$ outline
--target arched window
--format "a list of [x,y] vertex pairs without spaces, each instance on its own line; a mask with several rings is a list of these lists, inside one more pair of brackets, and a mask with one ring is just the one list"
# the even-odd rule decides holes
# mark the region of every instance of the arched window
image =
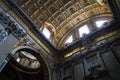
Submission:
[[105,26],[103,25],[109,21],[107,20],[99,20],[95,22],[98,28],[99,28],[103,26]]
[[83,25],[83,26],[79,28],[79,34],[81,38],[84,34],[88,34],[90,32],[88,26],[87,25]]
[[51,35],[50,31],[45,27],[42,32],[47,39],[50,39],[50,35]]
[[71,36],[73,35],[69,36],[67,40],[66,39],[65,44],[69,44],[69,43],[73,42],[73,36]]

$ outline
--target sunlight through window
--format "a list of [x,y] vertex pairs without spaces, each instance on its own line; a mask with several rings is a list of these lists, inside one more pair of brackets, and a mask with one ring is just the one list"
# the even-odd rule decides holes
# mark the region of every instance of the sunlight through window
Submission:
[[104,23],[108,21],[106,20],[99,20],[101,21],[96,21],[96,24],[98,28],[103,26]]
[[20,62],[20,58],[18,56],[17,61],[18,62]]
[[50,31],[46,28],[44,28],[42,32],[48,40],[49,38],[50,40]]
[[85,25],[79,28],[79,32],[80,38],[81,36],[82,38],[83,34],[88,34],[90,32],[87,25]]
[[67,43],[71,43],[73,40],[72,34],[66,41],[65,44]]

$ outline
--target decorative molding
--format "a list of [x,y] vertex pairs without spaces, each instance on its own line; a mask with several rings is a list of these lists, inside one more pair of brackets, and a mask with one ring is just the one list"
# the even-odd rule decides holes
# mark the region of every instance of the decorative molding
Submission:
[[[90,1],[85,0],[81,0],[77,1],[72,0],[68,1],[70,0],[63,1],[65,0],[49,1],[43,1],[43,4],[39,5],[41,2],[40,0],[39,4],[37,1],[32,2],[32,0],[26,1],[23,2],[25,3],[20,3],[19,0],[16,0],[15,3],[24,11],[37,27],[38,28],[42,27],[42,26],[44,22],[48,22],[53,25],[56,30],[56,35],[55,33],[53,40],[54,38],[54,45],[55,43],[58,50],[60,47],[61,42],[62,42],[68,33],[75,28],[77,24],[82,22],[83,21],[92,17],[94,17],[100,15],[107,15],[111,14],[111,12],[108,7],[107,4],[103,5],[98,5],[100,4],[96,1],[94,1],[88,0]],[[37,6],[38,8],[38,9],[36,8]],[[34,5],[35,4],[37,5]]]

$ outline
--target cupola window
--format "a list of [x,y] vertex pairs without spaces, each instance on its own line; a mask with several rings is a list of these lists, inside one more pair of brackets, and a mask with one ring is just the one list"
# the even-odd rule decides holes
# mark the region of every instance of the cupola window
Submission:
[[84,34],[88,34],[90,32],[88,26],[86,25],[83,26],[79,28],[79,33],[80,37],[83,37]]
[[69,37],[65,42],[65,44],[69,44],[69,43],[73,42],[73,36],[72,35],[70,36]]
[[51,35],[50,31],[46,28],[44,28],[42,32],[47,39],[50,39],[50,35]]
[[98,28],[99,28],[105,25],[106,22],[107,24],[108,20],[100,20],[95,22]]

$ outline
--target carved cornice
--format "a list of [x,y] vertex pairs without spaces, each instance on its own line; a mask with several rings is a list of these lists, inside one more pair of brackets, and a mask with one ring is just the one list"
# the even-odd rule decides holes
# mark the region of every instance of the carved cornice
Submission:
[[[39,38],[35,36],[35,35],[31,30],[31,28],[27,27],[29,26],[25,24],[14,12],[10,9],[1,1],[0,5],[9,13],[18,21],[18,24],[19,22],[22,26],[32,38],[36,41],[37,41],[38,44],[42,46],[40,47],[43,47],[49,54],[54,55],[52,54],[53,52],[40,40],[42,39],[37,39]],[[48,41],[47,40],[47,42],[48,42]]]
[[[45,22],[52,24],[55,29],[57,33],[54,36],[54,41],[57,48],[58,50],[60,47],[60,45],[69,32],[77,27],[78,24],[81,23],[87,19],[89,19],[89,18],[101,15],[109,16],[111,13],[111,12],[108,7],[108,5],[104,2],[98,2],[95,0],[78,0],[80,1],[72,0],[59,0],[51,1],[53,0],[36,1],[31,1],[33,0],[25,1],[15,0],[14,2],[24,11],[36,26],[39,29],[43,26]],[[100,5],[103,4],[105,5]]]
[[[115,37],[113,36],[120,33],[120,30],[118,26],[117,25],[115,31],[114,29],[109,32],[109,31],[104,34],[103,32],[103,34],[98,36],[97,34],[96,39],[94,36],[93,40],[91,39],[94,44],[105,39],[106,41],[107,37],[109,40],[109,37]],[[65,53],[62,54],[66,54],[64,56],[64,58],[66,58],[75,54],[76,52],[77,54],[80,50],[80,52],[86,49],[82,46],[82,42],[81,44],[81,48],[80,45],[77,47],[78,42],[81,42],[79,41],[74,44],[75,46],[76,44],[76,48],[71,51],[71,48],[70,51],[71,52],[64,52],[68,50],[69,51],[69,47],[67,50],[61,51]],[[115,29],[115,26],[114,27]],[[99,32],[99,31],[98,30],[98,32]],[[95,33],[94,32],[94,34],[95,34]],[[89,36],[90,38],[90,35]]]
[[[11,7],[11,9],[7,9],[9,8],[2,2],[0,4],[3,8],[11,14],[13,15],[13,16],[23,27],[32,38],[44,49],[45,49],[45,51],[57,59],[56,54],[59,54],[63,56],[61,57],[62,59],[64,55],[65,56],[64,54],[67,54],[65,55],[69,54],[69,52],[71,56],[72,55],[77,52],[84,49],[83,45],[82,47],[81,45],[81,41],[79,41],[72,45],[62,51],[59,51],[57,50],[51,45],[50,44],[47,40],[44,39],[43,34],[42,36],[38,30],[37,30],[36,26],[39,26],[37,25],[35,26],[34,24],[36,24],[35,21],[32,21],[22,13],[17,12],[17,9],[20,9],[18,8],[16,8],[15,4],[12,8],[8,3],[5,4],[8,4],[9,7]],[[93,42],[96,42],[109,37],[115,34],[119,33],[117,32],[119,31],[114,31],[112,32],[112,28],[113,29],[119,26],[117,26],[115,24],[111,25],[94,33],[89,36],[90,38],[92,35],[92,39],[96,40]],[[103,11],[103,13],[99,11],[98,10],[98,14],[100,14],[104,16],[111,16],[111,14],[109,10],[107,6],[102,6],[98,5],[98,3],[96,3],[91,6],[93,7],[98,6],[94,9],[91,9],[90,11],[91,13],[91,10],[99,9],[97,10],[102,9]],[[86,16],[83,18],[79,17],[84,20],[84,19],[88,19],[90,17],[94,15],[92,15],[87,17],[86,13],[82,12],[84,10],[80,9],[79,14],[81,10],[81,15],[78,16]],[[79,21],[80,23],[79,19],[78,22],[74,21],[75,20],[77,16],[73,18],[74,19],[69,21],[71,22],[77,22],[75,23],[76,24],[72,23],[72,25],[74,28],[79,26],[78,25]],[[74,13],[76,14],[79,12],[75,11],[77,12],[73,12],[70,16],[69,14],[70,17],[66,18],[69,20],[74,14]],[[75,5],[74,6],[78,4],[78,2],[75,2],[76,4],[72,4],[72,6]],[[90,8],[87,6],[85,7],[84,8],[84,9],[88,9]],[[53,18],[47,18],[50,19],[52,20],[46,20],[49,22],[53,20],[51,19]],[[104,33],[99,33],[100,32],[102,31],[103,30]],[[62,5],[60,9],[61,11],[62,9]],[[98,16],[96,12],[96,15],[93,16]],[[35,19],[39,21],[39,20],[34,17]],[[64,21],[59,24],[61,25]],[[41,7],[40,9],[42,10],[43,8]],[[29,4],[27,3],[23,4],[25,3],[22,4],[26,5],[24,4]],[[103,10],[106,9],[106,8],[107,7],[107,9],[108,10]],[[26,8],[24,7],[24,9],[28,9]],[[89,14],[89,10],[88,10],[88,14]],[[38,14],[34,14],[35,16]],[[4,0],[5,2],[7,1],[5,0]],[[17,15],[15,13],[16,11]],[[107,31],[106,33],[105,31],[107,30]],[[112,33],[113,34],[112,35],[110,34]],[[105,33],[106,35],[107,36],[105,36]],[[71,8],[70,6],[69,8]],[[57,14],[56,12],[55,14]],[[62,12],[61,14],[63,14]],[[49,13],[48,15],[50,15]],[[52,15],[51,17],[53,17]],[[98,32],[99,34],[97,34]],[[107,33],[109,34],[107,35]],[[106,37],[102,37],[104,36]],[[26,23],[28,24],[25,24]],[[59,31],[59,28],[58,29]],[[111,33],[109,33],[108,32],[109,32]],[[98,38],[99,37],[101,38]]]

